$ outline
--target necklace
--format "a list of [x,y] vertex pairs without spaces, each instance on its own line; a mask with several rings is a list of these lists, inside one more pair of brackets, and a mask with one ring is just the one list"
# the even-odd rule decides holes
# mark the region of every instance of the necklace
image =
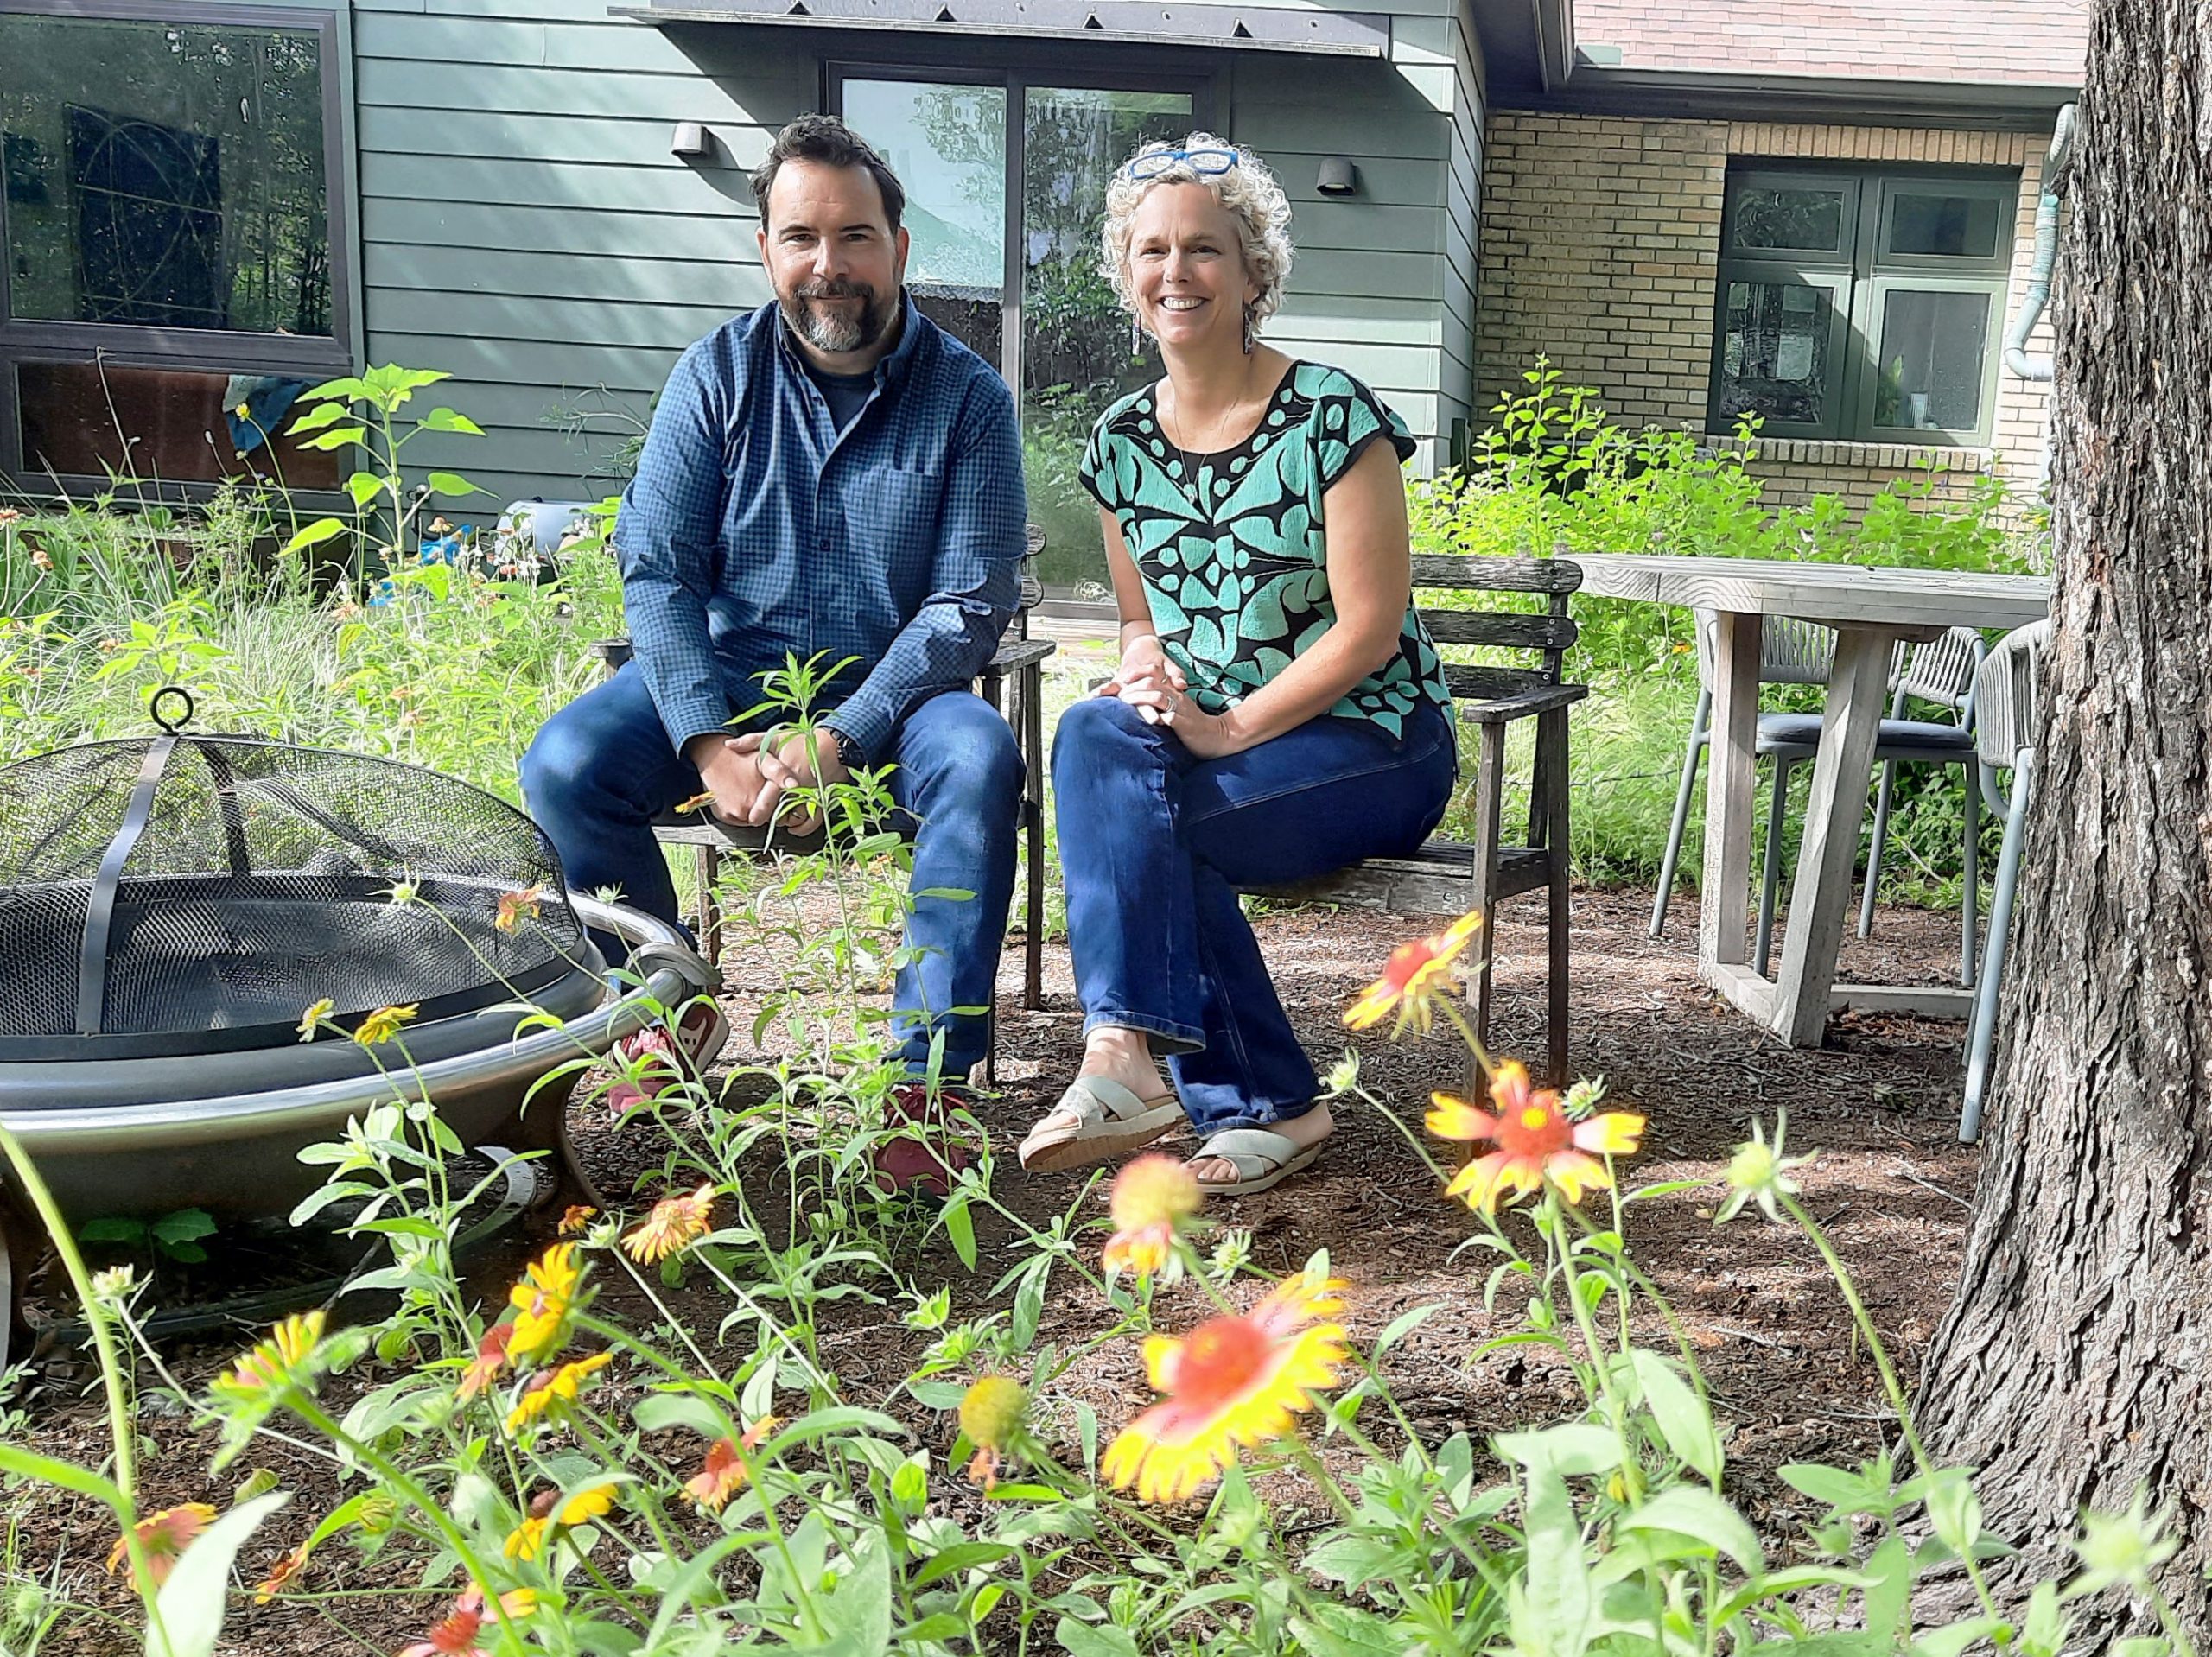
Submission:
[[[1249,385],[1223,415],[1217,417],[1211,424],[1211,432],[1216,441],[1214,445],[1193,450],[1179,439],[1170,436],[1167,440],[1176,451],[1185,476],[1194,492],[1198,489],[1199,475],[1196,457],[1221,453],[1217,440],[1225,429],[1233,429],[1242,423],[1246,407],[1252,400]],[[1164,419],[1159,422],[1162,435],[1167,436],[1166,422]],[[1179,424],[1182,422],[1182,412],[1179,404],[1177,414]],[[1186,429],[1185,435],[1196,435]]]

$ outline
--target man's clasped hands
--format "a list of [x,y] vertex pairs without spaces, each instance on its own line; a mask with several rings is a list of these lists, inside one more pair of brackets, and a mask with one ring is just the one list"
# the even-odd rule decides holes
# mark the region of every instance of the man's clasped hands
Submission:
[[811,834],[821,823],[817,803],[790,799],[791,791],[848,781],[850,775],[840,759],[836,738],[831,731],[819,727],[800,732],[748,733],[733,737],[709,732],[685,744],[684,753],[699,771],[712,811],[726,823],[765,826],[781,817],[783,829],[795,835]]

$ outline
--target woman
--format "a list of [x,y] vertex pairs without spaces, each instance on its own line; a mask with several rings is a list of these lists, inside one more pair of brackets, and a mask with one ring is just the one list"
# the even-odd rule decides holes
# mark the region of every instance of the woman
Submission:
[[[1097,500],[1122,624],[1118,672],[1060,721],[1052,757],[1070,938],[1086,1036],[1081,1074],[1021,1146],[1025,1167],[1060,1171],[1135,1150],[1188,1118],[1205,1141],[1190,1165],[1204,1187],[1226,1195],[1264,1190],[1313,1161],[1332,1126],[1315,1072],[1293,1032],[1238,904],[1237,887],[1287,884],[1420,845],[1442,816],[1457,776],[1456,736],[1438,656],[1410,603],[1410,562],[1401,465],[1414,448],[1402,422],[1351,376],[1261,345],[1258,327],[1277,308],[1291,257],[1286,197],[1258,158],[1202,132],[1177,145],[1147,144],[1120,170],[1108,192],[1103,268],[1125,307],[1159,344],[1166,377],[1110,407],[1091,434],[1080,476]],[[1173,1091],[1159,1079],[1159,1056],[1169,1059]]]

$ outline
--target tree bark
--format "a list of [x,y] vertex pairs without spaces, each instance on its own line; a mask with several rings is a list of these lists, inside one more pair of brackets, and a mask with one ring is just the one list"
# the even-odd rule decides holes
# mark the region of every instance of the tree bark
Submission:
[[2058,582],[2039,726],[2037,791],[1999,1035],[1999,1063],[1961,1290],[1931,1351],[1921,1412],[1931,1443],[1948,1463],[1974,1466],[1992,1527],[2028,1551],[2015,1579],[2063,1573],[2080,1509],[2120,1510],[2141,1486],[2183,1540],[2161,1584],[2200,1639],[2212,1631],[2202,1570],[2212,1559],[2212,0],[2101,0],[2094,22],[2062,259],[2051,492]]

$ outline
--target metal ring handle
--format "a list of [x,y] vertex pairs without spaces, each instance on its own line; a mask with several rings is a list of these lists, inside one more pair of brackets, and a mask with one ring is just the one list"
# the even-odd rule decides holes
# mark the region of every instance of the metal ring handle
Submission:
[[[189,692],[181,686],[171,684],[156,690],[149,700],[149,714],[155,723],[170,735],[178,734],[194,717],[195,703]],[[162,710],[165,704],[173,701],[181,702],[181,711],[172,717],[165,715]]]

